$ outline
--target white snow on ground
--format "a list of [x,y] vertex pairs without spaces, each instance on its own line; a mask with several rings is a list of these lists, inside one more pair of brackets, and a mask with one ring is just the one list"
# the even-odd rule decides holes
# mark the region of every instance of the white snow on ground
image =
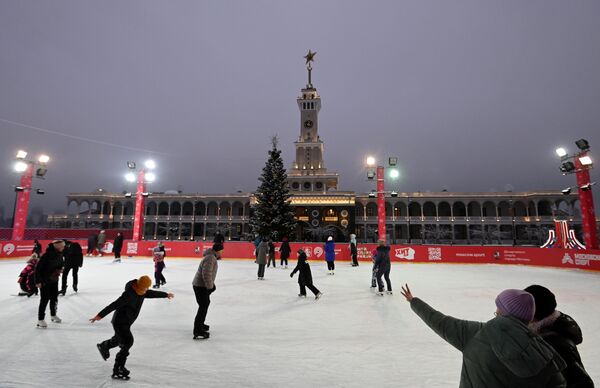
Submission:
[[193,320],[197,308],[191,284],[199,259],[167,259],[165,291],[176,293],[175,300],[147,299],[132,330],[136,340],[127,364],[133,378],[128,383],[110,379],[116,348],[107,362],[102,361],[95,344],[112,336],[111,315],[93,325],[87,321],[120,295],[126,281],[145,274],[152,275],[153,263],[146,259],[125,260],[120,264],[113,264],[109,258],[86,258],[80,273],[79,295],[70,293],[59,299],[59,315],[63,320],[62,324],[51,323],[47,312],[48,329],[35,329],[38,299],[12,296],[18,292],[17,276],[24,266],[25,260],[0,261],[0,387],[110,387],[114,386],[211,387],[456,387],[460,376],[461,354],[436,335],[415,315],[399,292],[401,283],[409,282],[414,294],[444,313],[467,319],[485,321],[493,318],[495,296],[504,288],[522,288],[535,283],[545,285],[557,295],[559,309],[573,316],[583,329],[584,342],[579,348],[589,374],[600,385],[600,337],[598,333],[600,290],[600,273],[519,266],[483,265],[393,264],[391,276],[395,291],[393,296],[377,297],[370,289],[370,265],[366,262],[353,269],[348,262],[338,262],[335,275],[327,276],[325,262],[311,263],[315,284],[325,295],[319,300],[298,298],[297,276],[290,280],[290,270],[268,268],[263,282],[256,279],[256,265],[249,261],[221,260],[207,321],[211,326],[211,338],[203,341],[192,341]]

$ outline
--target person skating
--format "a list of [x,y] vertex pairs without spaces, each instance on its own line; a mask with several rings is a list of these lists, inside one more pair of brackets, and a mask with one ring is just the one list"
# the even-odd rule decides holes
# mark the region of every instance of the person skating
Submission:
[[153,249],[153,259],[155,266],[155,274],[154,272],[155,279],[155,283],[153,288],[158,288],[162,285],[166,284],[166,280],[162,272],[165,267],[164,260],[166,256],[166,252],[164,246],[162,242],[158,242],[158,246]]
[[36,287],[40,289],[40,302],[38,312],[38,317],[37,328],[46,328],[45,315],[46,306],[50,303],[51,322],[60,323],[63,321],[57,316],[58,294],[58,281],[63,268],[63,252],[65,245],[64,240],[55,240],[49,245],[37,264],[35,270],[35,279]]
[[382,275],[385,280],[387,288],[387,293],[391,295],[392,293],[392,288],[391,281],[389,277],[391,267],[390,258],[389,251],[390,253],[390,247],[386,245],[384,240],[379,240],[377,249],[376,247],[375,266],[376,270],[375,270],[378,289],[378,295],[383,295],[384,288],[382,279]]
[[115,311],[111,322],[114,330],[114,336],[96,345],[102,357],[106,361],[110,356],[110,349],[119,346],[120,350],[115,357],[112,378],[129,379],[129,371],[124,367],[131,348],[134,342],[134,338],[131,332],[131,326],[136,321],[143,303],[146,298],[165,298],[172,299],[175,294],[158,291],[148,290],[152,283],[148,276],[142,276],[138,279],[133,279],[126,283],[124,291],[121,296],[102,310],[94,317],[89,320],[93,323],[99,321],[113,311]]
[[101,230],[97,238],[97,249],[100,257],[102,257],[105,246],[106,240],[106,234],[104,230]]
[[525,291],[512,289],[502,291],[496,298],[496,317],[486,322],[467,321],[447,316],[437,311],[420,299],[413,296],[407,284],[402,289],[402,294],[410,304],[412,310],[437,334],[464,354],[459,388],[474,387],[501,388],[526,387],[563,388],[567,385],[561,372],[565,367],[565,363],[555,350],[539,336],[533,333],[527,326],[534,316],[535,304],[533,296]]
[[268,260],[267,267],[270,267],[271,262],[272,263],[274,268],[276,267],[276,259],[275,246],[272,239],[270,238],[269,237],[268,244]]
[[280,263],[281,267],[288,268],[288,258],[290,257],[291,251],[290,245],[287,237],[283,237],[281,245],[279,250],[280,252]]
[[224,245],[225,239],[221,232],[218,229],[215,234],[213,239],[213,243],[219,243],[223,245]]
[[535,300],[536,308],[534,319],[529,325],[530,329],[535,333],[539,335],[557,351],[566,363],[566,368],[563,373],[567,383],[567,388],[593,388],[594,384],[584,367],[577,346],[582,343],[583,339],[581,329],[574,319],[556,309],[557,305],[555,296],[548,288],[538,285],[533,285],[528,287],[523,290],[532,294]]
[[301,249],[297,250],[298,256],[297,264],[293,271],[289,274],[292,279],[296,272],[299,272],[298,281],[300,292],[299,297],[306,297],[306,288],[308,288],[312,291],[315,296],[315,299],[319,299],[323,294],[313,285],[312,275],[309,263],[307,261],[308,259],[306,253]]
[[82,267],[83,263],[83,253],[80,244],[76,242],[67,241],[65,247],[63,254],[64,258],[64,267],[62,275],[62,286],[59,294],[65,296],[67,289],[67,284],[69,272],[72,271],[73,283],[73,290],[78,293],[78,270]]
[[258,265],[258,280],[264,280],[265,267],[267,263],[268,245],[267,237],[263,237],[257,249],[256,262]]
[[197,313],[194,320],[193,339],[209,338],[209,326],[205,324],[205,320],[210,302],[210,296],[216,289],[215,281],[218,268],[218,261],[224,246],[220,243],[215,243],[212,248],[205,251],[204,256],[200,263],[192,283],[194,292],[198,306]]
[[92,256],[97,247],[98,235],[94,233],[88,236],[87,245],[87,249],[86,256]]
[[121,262],[121,253],[123,246],[123,236],[121,232],[118,232],[117,235],[114,240],[112,252],[114,253],[114,262]]
[[359,265],[357,257],[358,255],[357,245],[356,236],[355,234],[350,234],[350,243],[349,245],[352,262],[352,267],[357,266]]
[[325,253],[325,257],[327,264],[328,270],[328,274],[333,275],[334,275],[335,265],[335,244],[332,236],[329,236],[326,242],[324,247]]
[[38,258],[41,256],[42,252],[42,246],[40,242],[36,239],[34,241],[34,245],[32,250],[32,254],[36,254]]
[[33,253],[31,257],[27,262],[26,266],[21,272],[18,279],[18,282],[22,291],[19,294],[19,296],[26,296],[30,297],[35,294],[36,295],[38,294],[38,290],[35,284],[35,268],[39,260],[39,259],[36,253]]

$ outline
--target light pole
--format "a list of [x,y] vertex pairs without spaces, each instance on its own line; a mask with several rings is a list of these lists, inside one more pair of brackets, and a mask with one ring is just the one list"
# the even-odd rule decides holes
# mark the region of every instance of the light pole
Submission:
[[[47,155],[41,154],[37,161],[27,159],[27,152],[23,150],[19,150],[16,155],[17,160],[14,167],[16,172],[21,173],[20,185],[15,188],[16,193],[15,208],[13,216],[12,240],[23,240],[27,220],[27,216],[30,197],[30,193],[32,189],[32,183],[35,169],[35,176],[39,178],[43,178],[47,171],[47,164],[50,159]],[[38,193],[43,193],[43,191],[38,190]]]
[[[366,177],[371,180],[375,177],[377,182],[376,186],[378,217],[378,239],[385,241],[387,240],[386,225],[385,202],[385,167],[382,165],[376,165],[376,159],[372,156],[367,156],[366,163],[369,169]],[[390,177],[394,179],[398,178],[399,174],[398,170],[395,167],[397,163],[397,158],[393,157],[388,157],[388,168],[390,168]],[[376,172],[374,175],[372,169],[376,168]],[[391,194],[397,196],[396,191]]]
[[[151,160],[147,160],[144,164],[144,168],[140,169],[137,173],[137,182],[134,218],[133,232],[132,241],[140,241],[143,237],[144,213],[145,203],[145,199],[149,194],[146,190],[146,183],[150,183],[155,181],[156,177],[152,171],[156,166],[155,162]],[[125,176],[126,180],[130,182],[136,182],[136,162],[127,162],[127,165],[130,170]]]
[[[586,139],[581,139],[574,142],[580,150],[575,155],[569,156],[564,148],[559,148],[555,151],[561,159],[560,171],[565,175],[575,173],[582,216],[583,230],[585,244],[587,249],[598,249],[597,227],[593,200],[592,189],[593,182],[590,181],[590,176],[589,171],[593,166],[593,162],[590,156],[588,155],[590,147]],[[570,189],[567,189],[562,192],[569,195]]]

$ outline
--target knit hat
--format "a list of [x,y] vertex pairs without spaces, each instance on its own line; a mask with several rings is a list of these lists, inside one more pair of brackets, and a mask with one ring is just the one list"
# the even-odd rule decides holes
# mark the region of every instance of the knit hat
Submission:
[[496,307],[504,313],[504,314],[512,316],[526,323],[532,322],[535,312],[535,301],[532,295],[526,291],[515,289],[508,289],[501,292],[497,297],[495,301]]
[[536,320],[541,320],[545,318],[551,314],[555,311],[557,305],[556,301],[555,296],[550,290],[542,286],[538,285],[533,285],[524,289],[528,292],[533,295],[535,302],[536,307],[535,316],[534,316]]
[[217,252],[222,251],[224,248],[223,244],[218,242],[213,245],[212,249]]
[[132,286],[137,295],[144,295],[146,291],[152,284],[151,278],[145,275],[139,278]]
[[331,236],[329,236],[327,240],[328,241],[333,241],[333,237]]

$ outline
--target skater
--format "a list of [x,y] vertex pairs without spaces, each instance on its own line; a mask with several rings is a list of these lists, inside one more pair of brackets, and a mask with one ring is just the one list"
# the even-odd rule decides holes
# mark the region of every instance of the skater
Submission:
[[89,236],[88,237],[87,244],[88,242],[86,256],[88,256],[88,257],[93,255],[97,245],[98,237],[95,233],[94,233]]
[[35,279],[36,287],[40,289],[40,302],[38,312],[38,317],[37,328],[46,328],[45,315],[46,308],[49,301],[50,305],[51,321],[55,323],[61,323],[62,320],[57,316],[58,292],[58,281],[63,268],[63,252],[65,245],[64,240],[55,240],[49,245],[37,264],[35,270]]
[[135,341],[130,328],[137,318],[142,307],[143,303],[146,298],[165,298],[172,299],[175,294],[149,290],[151,279],[147,276],[142,276],[138,279],[134,279],[126,283],[124,291],[120,297],[102,310],[94,317],[89,320],[93,323],[99,321],[113,311],[115,311],[111,322],[114,330],[113,337],[96,345],[103,359],[106,360],[110,357],[109,349],[119,346],[120,350],[115,357],[115,361],[112,378],[129,379],[129,370],[125,369],[125,365],[129,351]]
[[256,262],[258,265],[258,280],[264,280],[265,267],[267,263],[268,243],[267,238],[263,237],[257,249]]
[[291,249],[287,237],[283,237],[281,245],[279,250],[280,252],[280,264],[282,268],[285,265],[286,270],[288,267],[288,259],[290,255],[291,251]]
[[371,283],[371,289],[373,289],[377,287],[376,281],[377,279],[377,270],[375,262],[376,261],[377,251],[375,248],[371,253],[372,262]]
[[271,238],[269,238],[268,243],[268,260],[267,267],[270,267],[271,261],[273,264],[274,269],[276,266],[276,259],[275,246]]
[[496,317],[486,322],[479,322],[456,319],[435,310],[423,301],[413,296],[407,284],[402,289],[402,294],[410,304],[412,310],[437,334],[464,354],[459,387],[485,387],[489,388],[512,387],[567,387],[561,371],[565,368],[565,362],[541,337],[531,332],[527,325],[534,317],[535,303],[531,294],[521,290],[510,289],[502,291],[496,298]]
[[357,257],[358,255],[357,246],[356,235],[354,234],[350,234],[350,245],[349,245],[351,256],[352,262],[352,266],[354,267],[359,265]]
[[328,274],[333,275],[334,275],[335,265],[335,244],[332,236],[329,236],[324,246],[325,253],[325,257],[327,264],[328,270]]
[[215,281],[218,268],[218,261],[224,246],[220,243],[215,243],[212,248],[205,251],[204,256],[200,263],[192,284],[198,307],[197,313],[194,321],[193,340],[209,338],[209,325],[204,324],[210,302],[210,296],[216,289]]
[[72,270],[73,278],[73,290],[78,293],[78,270],[82,267],[83,261],[83,256],[82,249],[79,243],[75,242],[66,241],[64,253],[64,267],[62,275],[62,286],[59,295],[65,296],[67,288],[68,273]]
[[112,252],[114,253],[114,262],[121,262],[121,252],[123,245],[123,236],[121,232],[118,232],[117,235],[114,240]]
[[164,245],[159,241],[157,246],[153,250],[153,258],[155,266],[155,270],[154,274],[155,278],[155,283],[153,288],[158,289],[162,285],[166,284],[166,280],[162,273],[165,266],[164,260],[166,256]]
[[311,271],[310,266],[307,261],[307,256],[305,252],[300,248],[297,253],[298,253],[298,257],[297,264],[294,270],[290,273],[290,277],[293,278],[294,274],[299,271],[298,283],[300,288],[300,294],[297,295],[300,297],[306,297],[306,288],[308,288],[312,291],[315,296],[315,299],[319,299],[322,295],[322,294],[313,284]]
[[34,246],[32,250],[32,254],[36,254],[38,258],[41,256],[42,252],[42,246],[40,242],[36,239],[34,241]]
[[389,251],[390,253],[390,247],[386,245],[384,240],[378,240],[378,246],[376,249],[375,268],[376,278],[378,289],[378,295],[383,296],[384,286],[381,277],[384,276],[387,288],[387,292],[390,296],[392,293],[392,287],[391,282],[389,276],[391,267],[390,258]]
[[217,230],[215,234],[213,239],[213,243],[219,243],[223,245],[224,245],[225,240],[224,237],[220,231],[221,230]]
[[35,284],[35,268],[39,260],[37,254],[33,253],[31,257],[27,262],[26,266],[21,272],[18,279],[18,282],[22,291],[19,294],[19,296],[25,296],[30,297],[35,294],[36,295],[39,293]]
[[533,285],[528,287],[523,290],[532,294],[535,300],[536,307],[534,319],[529,326],[534,333],[538,334],[557,351],[566,363],[566,369],[562,371],[567,383],[567,387],[588,388],[593,388],[594,385],[590,377],[585,370],[579,353],[577,349],[577,345],[581,344],[583,340],[581,330],[576,321],[569,316],[555,309],[557,305],[554,293],[544,287],[539,285]]
[[105,246],[106,240],[106,234],[104,230],[101,230],[97,238],[97,248],[99,256],[102,257]]

